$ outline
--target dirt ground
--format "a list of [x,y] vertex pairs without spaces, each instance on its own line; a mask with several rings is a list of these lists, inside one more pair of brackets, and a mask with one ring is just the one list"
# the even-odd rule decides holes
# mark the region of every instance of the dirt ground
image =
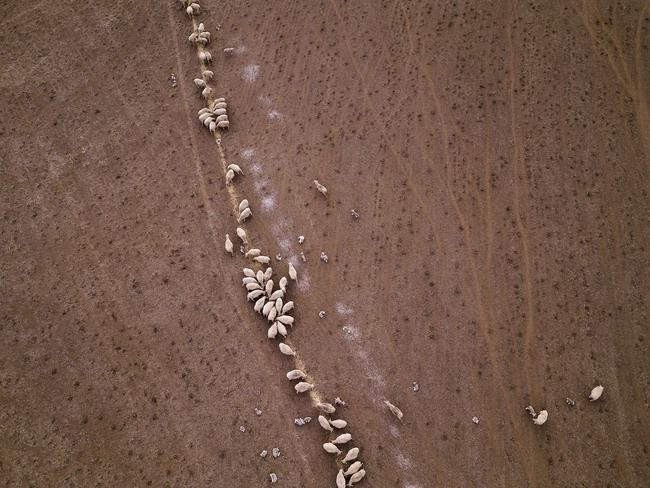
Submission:
[[[295,261],[300,277],[292,292],[297,320],[290,337],[323,395],[348,402],[336,414],[347,420],[368,474],[359,487],[644,487],[650,483],[649,225],[650,155],[650,8],[646,2],[356,1],[202,1],[201,20],[213,34],[215,88],[228,100],[231,129],[222,137],[226,158],[244,169],[236,189],[250,201],[254,216],[246,229],[261,249]],[[264,321],[250,309],[240,285],[244,257],[224,254],[224,233],[234,236],[236,222],[214,141],[195,118],[202,101],[191,80],[198,74],[196,52],[186,39],[192,26],[176,1],[10,2],[0,7],[0,487],[270,487],[269,472],[278,474],[278,487],[335,487],[336,462],[320,448],[325,437],[316,422],[297,428],[293,418],[316,415],[306,396],[297,396],[284,374],[292,364],[265,335]],[[528,404],[549,410],[549,422],[537,428],[523,409]],[[606,390],[598,403],[586,401],[591,388],[601,382]],[[404,410],[401,424],[382,404],[386,398]],[[314,190],[314,177],[330,188],[327,200]],[[278,446],[281,457],[261,459],[258,452]],[[225,58],[222,48],[235,47],[235,55]]]

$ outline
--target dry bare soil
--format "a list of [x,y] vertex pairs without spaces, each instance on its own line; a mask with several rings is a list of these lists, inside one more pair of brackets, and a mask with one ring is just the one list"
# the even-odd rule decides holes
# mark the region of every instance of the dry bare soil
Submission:
[[[290,335],[322,393],[348,401],[338,414],[348,420],[369,475],[359,487],[644,487],[650,480],[649,228],[650,148],[650,7],[643,1],[247,1],[204,0],[200,19],[212,33],[216,91],[228,99],[231,129],[222,137],[226,156],[245,170],[236,187],[254,208],[249,233],[263,250],[296,260],[300,282],[293,290],[297,322]],[[321,449],[324,436],[316,423],[296,428],[292,419],[315,414],[306,396],[297,396],[284,375],[290,363],[266,337],[264,323],[251,309],[239,284],[244,258],[223,253],[223,236],[236,226],[215,143],[195,118],[203,103],[191,80],[198,74],[196,52],[186,40],[191,25],[175,1],[9,2],[0,4],[0,483],[1,487],[252,487],[269,485],[268,473],[277,473],[281,487],[334,487],[335,461]],[[527,404],[550,411],[548,424],[535,427],[523,409]],[[388,398],[405,412],[403,424],[389,414],[382,402]],[[598,382],[606,386],[602,400],[591,404],[585,397]],[[261,460],[259,451],[278,446],[280,458]],[[314,190],[314,177],[330,187],[328,200]],[[230,59],[220,52],[225,46],[237,49]]]

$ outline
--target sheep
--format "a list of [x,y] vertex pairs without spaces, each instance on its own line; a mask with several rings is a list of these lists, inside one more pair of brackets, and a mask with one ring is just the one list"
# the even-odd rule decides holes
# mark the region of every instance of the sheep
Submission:
[[286,292],[287,278],[283,276],[280,280],[279,285],[279,286],[281,290]]
[[225,102],[225,98],[223,97],[221,97],[216,99],[215,98],[214,103],[222,102]]
[[249,301],[256,300],[264,294],[265,293],[261,290],[254,290],[250,292],[249,292],[247,296],[247,298]]
[[253,248],[246,252],[245,255],[246,258],[251,257],[256,257],[260,255],[261,254],[261,250],[256,248]]
[[200,11],[200,6],[198,3],[194,2],[190,4],[190,6],[195,14],[198,14]]
[[267,267],[263,274],[264,279],[269,281],[272,276],[273,270],[271,267]]
[[355,447],[355,448],[350,449],[342,461],[342,463],[346,463],[354,460],[357,459],[359,452],[359,448]]
[[589,400],[592,402],[598,400],[601,396],[604,390],[604,388],[602,385],[598,385],[592,389],[589,396]]
[[228,129],[229,127],[229,122],[227,121],[221,121],[217,123],[217,127],[220,129]]
[[200,88],[204,88],[207,86],[205,81],[203,79],[195,78],[193,81],[196,86]]
[[333,432],[333,428],[332,428],[327,420],[324,416],[320,415],[319,415],[318,419],[319,423],[323,429],[327,430],[325,431]]
[[226,56],[232,56],[232,54],[234,54],[235,49],[231,47],[227,48],[224,48],[223,51]]
[[277,336],[278,332],[277,323],[275,323],[268,329],[267,333],[267,337],[270,339],[273,339]]
[[211,40],[211,36],[210,32],[206,31],[205,32],[201,32],[199,35],[199,39],[203,39],[205,42],[205,44],[209,43]]
[[[283,301],[281,296],[276,298],[275,299],[275,304],[276,310],[280,313],[282,309],[283,305]],[[274,300],[273,299],[269,298],[272,300]],[[279,289],[278,291],[280,291]]]
[[213,79],[214,75],[213,71],[209,70],[203,70],[202,75],[204,78],[208,80]]
[[324,443],[323,445],[323,449],[327,452],[331,454],[335,454],[337,455],[341,453],[340,449],[335,445],[332,443]]
[[[277,315],[277,311],[275,307],[273,307],[269,312],[268,317],[267,315],[267,320],[270,322],[274,321]],[[286,337],[286,334],[285,335]]]
[[352,440],[352,435],[348,433],[345,433],[340,435],[335,439],[331,441],[334,444],[344,444]]
[[203,124],[205,127],[209,127],[210,124],[214,122],[214,118],[209,116],[207,117],[205,117],[203,121]]
[[293,325],[294,319],[293,317],[287,315],[283,315],[279,317],[278,318],[277,320],[285,325]]
[[244,199],[240,202],[239,207],[239,211],[240,213],[244,211],[243,210],[249,207],[249,203],[247,199]]
[[345,420],[337,419],[335,420],[331,420],[329,421],[330,425],[338,429],[342,429],[346,427],[347,426],[347,422]]
[[201,33],[205,30],[204,22],[203,24],[202,22],[198,24],[197,30],[200,34]]
[[198,113],[199,117],[205,114],[211,115],[211,110],[208,108],[203,108],[198,111]]
[[256,278],[259,283],[262,284],[266,281],[265,278],[265,274],[262,270],[258,270],[256,274]]
[[365,477],[366,471],[362,469],[361,470],[357,472],[352,475],[348,482],[348,487],[352,486],[359,481]]
[[227,185],[231,183],[233,180],[235,176],[235,174],[232,170],[228,170],[226,173],[226,183]]
[[336,409],[335,408],[334,406],[329,403],[323,402],[319,402],[316,406],[318,409],[325,413],[330,414],[334,413]]
[[296,281],[297,277],[297,273],[295,268],[291,262],[290,261],[288,267],[289,277],[294,281]]
[[360,461],[356,461],[351,465],[349,467],[345,472],[345,476],[349,476],[352,475],[360,470],[363,465]]
[[201,123],[204,123],[206,119],[211,118],[213,118],[213,114],[210,112],[205,112],[203,113],[199,112],[198,118]]
[[248,291],[261,290],[262,286],[257,283],[250,283],[246,285],[245,285]]
[[402,411],[390,402],[387,400],[385,400],[384,403],[397,418],[401,421],[403,417],[403,415]]
[[[238,218],[238,222],[242,222],[252,216],[252,212],[249,208],[245,208],[240,214]],[[257,259],[260,257],[254,259],[264,264],[267,264],[270,260],[269,258],[269,260],[265,262],[261,260]]]
[[246,233],[243,228],[238,227],[236,231],[236,232],[238,236],[244,244],[247,244],[247,238]]
[[202,91],[202,96],[207,99],[211,94],[212,92],[212,88],[208,87],[205,87]]
[[211,121],[209,126],[209,130],[212,134],[213,133],[216,131],[217,127],[217,123]]
[[216,119],[217,122],[228,121],[228,116],[225,114],[220,114],[222,115],[218,115]]
[[275,305],[274,302],[270,301],[265,304],[263,310],[262,308],[262,312],[263,316],[268,317],[269,313],[271,309]]
[[218,117],[218,116],[222,116],[227,114],[227,113],[226,109],[215,109],[213,112],[214,115]]
[[545,410],[541,410],[538,414],[536,418],[533,419],[533,423],[537,425],[542,425],[547,421],[548,417],[548,412]]
[[[272,279],[268,279],[267,283],[266,281],[265,289],[267,295],[271,295],[273,289],[274,283]],[[264,272],[263,277],[266,280],[267,280],[266,275]]]
[[227,103],[222,101],[220,102],[216,101],[212,104],[211,108],[212,110],[221,109],[227,109]]
[[212,59],[211,53],[208,51],[203,51],[199,52],[199,59],[203,62],[207,64],[207,63],[211,63]]
[[243,175],[243,172],[240,167],[236,164],[233,163],[227,166],[228,169],[233,171],[241,175]]
[[[255,261],[262,264],[269,264],[270,260],[271,259],[267,256],[257,256],[252,259]],[[247,211],[248,211],[248,215],[250,215],[250,209],[246,209],[242,215]]]
[[294,302],[292,301],[287,301],[283,306],[281,312],[284,315],[288,312],[294,309]]
[[186,9],[186,12],[189,17],[192,17],[194,15],[194,11],[192,7],[190,6],[189,5]]
[[279,346],[280,352],[285,355],[291,356],[295,356],[296,354],[291,347],[284,343],[280,343]]
[[193,32],[193,34],[192,32],[188,38],[188,42],[195,44],[198,36],[197,33]]
[[310,390],[313,390],[314,386],[313,384],[305,382],[298,382],[294,387],[296,393],[303,393]]
[[242,280],[242,286],[244,286],[249,283],[254,283],[258,281],[253,277],[244,277]]
[[229,234],[226,234],[225,241],[225,248],[226,252],[230,253],[232,257],[233,253],[233,245],[230,239]]
[[[243,274],[247,277],[255,277],[256,275],[254,271],[252,269],[248,268],[244,268],[243,270]],[[238,233],[239,237],[243,237],[240,234],[240,228],[237,229],[237,235]]]
[[207,39],[201,36],[198,36],[196,40],[197,43],[202,45],[205,46],[207,45],[208,41]]
[[[254,306],[254,311],[258,313],[260,313],[260,312],[267,303],[266,302],[267,298],[265,296],[261,296],[256,302]],[[259,291],[261,290],[257,290],[255,291]]]
[[285,325],[280,322],[275,322],[275,325],[277,325],[277,329],[279,334],[280,334],[284,337],[286,337],[288,332],[285,326]]
[[297,369],[289,371],[286,375],[286,377],[290,380],[302,379],[306,377],[306,374],[302,371],[298,369]]
[[338,473],[336,477],[336,482],[337,488],[345,488],[346,484],[346,481],[342,469],[339,469]]
[[313,180],[314,184],[315,184],[316,188],[319,192],[325,196],[327,196],[327,189],[324,185],[320,184],[318,180]]

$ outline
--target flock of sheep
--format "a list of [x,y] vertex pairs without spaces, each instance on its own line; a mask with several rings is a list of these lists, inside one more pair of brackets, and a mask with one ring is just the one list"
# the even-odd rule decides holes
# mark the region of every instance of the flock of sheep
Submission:
[[[533,417],[533,423],[537,425],[541,425],[545,424],[548,419],[549,414],[547,410],[543,409],[536,413],[534,408],[530,405],[524,409]],[[591,391],[588,398],[592,402],[598,400],[602,395],[604,391],[604,387],[601,385],[596,385]],[[567,397],[566,401],[568,405],[573,405],[576,403],[572,400]]]
[[[266,319],[268,325],[267,337],[272,340],[280,336],[285,339],[294,324],[294,302],[285,297],[290,280],[297,281],[297,272],[293,264],[289,261],[287,272],[289,279],[283,275],[276,284],[273,278],[273,269],[269,266],[264,269],[243,268],[242,285],[247,289],[247,298],[252,304],[253,310]],[[227,112],[227,104],[224,98],[212,99],[213,90],[207,83],[214,78],[214,73],[206,67],[212,60],[212,54],[204,48],[211,42],[212,37],[203,24],[192,21],[195,28],[188,38],[189,42],[196,46],[201,64],[201,78],[194,79],[194,83],[201,92],[202,97],[207,101],[207,106],[197,111],[200,123],[213,134],[219,129],[229,129],[229,122]],[[345,429],[347,424],[346,420],[330,418],[337,411],[334,405],[319,400],[315,394],[312,398],[320,414],[318,420],[322,428],[333,437],[322,446],[325,452],[337,455],[343,454],[339,447],[349,443],[353,436],[349,433],[334,434],[335,430]],[[359,453],[359,447],[351,447],[340,460],[345,469],[339,469],[335,479],[337,488],[351,487],[364,478],[366,473],[361,462],[357,460]],[[246,231],[241,227],[237,227],[236,234],[242,244],[240,248],[245,259],[251,259],[254,266],[269,265],[271,258],[263,254],[260,249],[250,247]],[[286,375],[290,381],[297,381],[294,387],[297,394],[314,391],[315,385],[306,372],[295,368]],[[240,225],[253,215],[247,198],[239,202],[237,220]],[[200,6],[197,0],[180,0],[181,5],[191,19],[200,13]],[[231,184],[238,175],[243,175],[242,169],[236,164],[229,164],[226,168],[226,185]],[[285,356],[297,356],[292,346],[280,341],[278,350]],[[230,235],[226,234],[224,246],[226,252],[233,256],[235,247]],[[315,188],[327,197],[327,188],[314,179]],[[234,48],[225,48],[224,55],[231,56],[234,52]],[[270,481],[276,484],[278,476],[273,473]],[[337,398],[336,404],[345,404]]]

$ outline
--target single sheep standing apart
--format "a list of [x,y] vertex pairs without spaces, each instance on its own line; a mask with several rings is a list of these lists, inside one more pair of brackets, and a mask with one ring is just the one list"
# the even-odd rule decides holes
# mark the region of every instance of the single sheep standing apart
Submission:
[[533,419],[533,423],[537,425],[542,425],[547,421],[548,417],[548,412],[545,410],[540,410],[536,418]]
[[314,184],[315,184],[316,188],[319,192],[325,196],[327,196],[327,192],[328,192],[327,188],[323,185],[317,180],[313,180]]
[[589,396],[589,400],[592,402],[598,400],[601,396],[604,390],[604,388],[602,385],[598,385],[592,389]]
[[225,243],[225,248],[226,252],[230,253],[232,257],[233,253],[233,244],[230,239],[229,234],[226,234]]

